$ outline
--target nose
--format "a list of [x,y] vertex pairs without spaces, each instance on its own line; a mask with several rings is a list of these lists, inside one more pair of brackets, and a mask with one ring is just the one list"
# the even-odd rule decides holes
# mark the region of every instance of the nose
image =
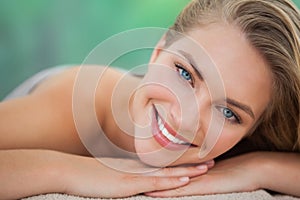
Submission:
[[179,106],[176,106],[176,104],[173,104],[170,109],[170,116],[175,126],[178,128],[181,126],[181,112]]
[[189,98],[190,99],[185,99],[180,102],[176,101],[173,101],[172,105],[170,107],[170,111],[169,111],[171,119],[179,133],[180,133],[186,138],[190,140],[194,139],[201,126],[199,107],[196,101],[192,102],[193,101]]

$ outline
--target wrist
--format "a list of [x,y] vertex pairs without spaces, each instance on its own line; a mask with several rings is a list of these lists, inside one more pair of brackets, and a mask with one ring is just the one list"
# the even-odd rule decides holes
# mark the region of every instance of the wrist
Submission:
[[253,190],[262,189],[266,189],[267,183],[269,180],[268,176],[268,172],[272,169],[272,164],[268,158],[267,152],[252,152],[247,154],[248,165],[247,170],[248,168],[249,172],[248,174],[250,175],[249,179],[253,180],[252,183]]
[[47,161],[48,159],[47,165],[44,170],[45,171],[46,171],[47,182],[49,183],[51,190],[56,192],[57,193],[65,193],[68,185],[69,167],[68,159],[69,155],[65,153],[54,151],[49,151],[47,154]]
[[276,177],[273,176],[273,172],[275,168],[276,170],[276,164],[272,158],[272,152],[254,152],[253,155],[253,162],[252,168],[253,168],[257,178],[255,182],[257,185],[256,184],[257,189],[270,189],[270,186],[275,179],[276,181]]
[[60,182],[59,186],[60,188],[60,192],[63,193],[73,195],[80,195],[80,193],[77,193],[85,186],[81,183],[84,182],[85,176],[85,170],[87,170],[85,164],[88,163],[91,158],[82,156],[64,153],[62,153],[59,157],[58,161],[53,168],[53,177],[57,177],[57,180],[61,181]]

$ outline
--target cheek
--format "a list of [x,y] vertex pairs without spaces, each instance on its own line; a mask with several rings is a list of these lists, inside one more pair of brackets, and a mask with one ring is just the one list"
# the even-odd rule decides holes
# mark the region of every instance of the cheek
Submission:
[[183,79],[178,73],[178,71],[167,66],[161,65],[157,66],[156,65],[149,67],[149,70],[146,75],[141,84],[144,89],[146,98],[150,98],[162,101],[173,102],[185,99],[191,99],[195,98],[194,90],[193,89],[188,82]]
[[233,147],[243,138],[244,134],[239,133],[235,132],[229,132],[231,133],[225,132],[223,133],[222,133],[213,149],[210,154],[210,155],[214,157],[214,158],[226,152]]
[[135,125],[136,126],[140,126],[144,127],[149,126],[149,125],[151,121],[151,106],[149,97],[148,97],[146,92],[146,88],[142,87],[144,88],[141,88],[137,89],[134,95],[133,100],[131,104],[131,118],[132,118]]
[[[145,126],[149,120],[149,113],[151,113],[153,103],[154,104],[155,104],[159,110],[160,114],[164,117],[166,117],[169,107],[177,102],[177,99],[175,95],[167,89],[162,86],[155,84],[150,84],[142,87],[136,91],[134,99],[132,105],[132,118],[134,119],[135,123]],[[145,118],[147,118],[146,122]]]
[[152,99],[158,101],[165,101],[172,102],[176,101],[177,98],[174,91],[170,90],[172,89],[167,87],[167,86],[156,83],[157,84],[150,84],[144,87],[143,96],[146,99]]
[[185,153],[180,159],[176,160],[175,165],[185,164],[192,163],[200,163],[209,160],[214,159],[224,153],[230,149],[240,141],[243,136],[241,134],[235,133],[237,134],[222,133],[217,142],[214,146],[212,150],[204,157],[199,158],[200,148],[196,148],[190,149],[187,151]]

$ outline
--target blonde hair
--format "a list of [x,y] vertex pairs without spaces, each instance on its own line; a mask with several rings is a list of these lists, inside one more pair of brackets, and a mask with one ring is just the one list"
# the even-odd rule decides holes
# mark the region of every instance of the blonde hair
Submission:
[[225,23],[233,25],[239,28],[245,35],[248,40],[261,54],[268,63],[273,76],[273,85],[272,98],[268,106],[256,124],[251,130],[251,135],[247,138],[263,150],[290,151],[300,151],[300,76],[299,72],[300,66],[300,26],[300,15],[299,11],[291,1],[287,0],[194,0],[183,10],[177,18],[174,24],[166,34],[166,45],[172,42],[176,36],[175,32],[185,33],[193,29],[213,23]]

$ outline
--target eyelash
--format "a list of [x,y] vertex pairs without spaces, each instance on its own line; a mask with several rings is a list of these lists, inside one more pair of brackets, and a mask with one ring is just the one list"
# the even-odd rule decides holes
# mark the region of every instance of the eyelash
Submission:
[[[232,124],[241,124],[242,122],[241,118],[240,117],[240,116],[230,109],[231,108],[221,106],[217,106],[217,108],[221,113],[225,119],[227,121],[231,123]],[[186,81],[188,81],[189,84],[193,87],[194,87],[194,79],[192,75],[193,74],[189,72],[184,65],[183,65],[179,63],[174,63],[174,66],[178,69],[176,69],[179,74],[181,77],[182,78]],[[227,109],[231,112],[232,112],[233,117],[234,119],[227,118],[227,117],[223,115],[225,114],[219,109]],[[190,81],[186,80],[180,73],[180,70],[182,70],[186,71],[189,75],[191,79]]]
[[[217,108],[221,113],[225,119],[227,121],[231,123],[232,124],[241,124],[242,122],[241,118],[240,117],[240,116],[230,109],[231,108],[221,106],[217,106]],[[219,109],[227,109],[231,112],[233,116],[231,116],[235,119],[226,118],[228,117],[224,116],[224,110],[222,111]]]
[[[189,72],[182,64],[178,63],[174,63],[174,66],[178,69],[176,69],[179,74],[181,77],[182,78],[186,81],[188,81],[189,84],[193,87],[194,87],[194,79],[192,73]],[[183,70],[189,74],[191,80],[190,81],[186,79],[181,75],[180,70]]]

